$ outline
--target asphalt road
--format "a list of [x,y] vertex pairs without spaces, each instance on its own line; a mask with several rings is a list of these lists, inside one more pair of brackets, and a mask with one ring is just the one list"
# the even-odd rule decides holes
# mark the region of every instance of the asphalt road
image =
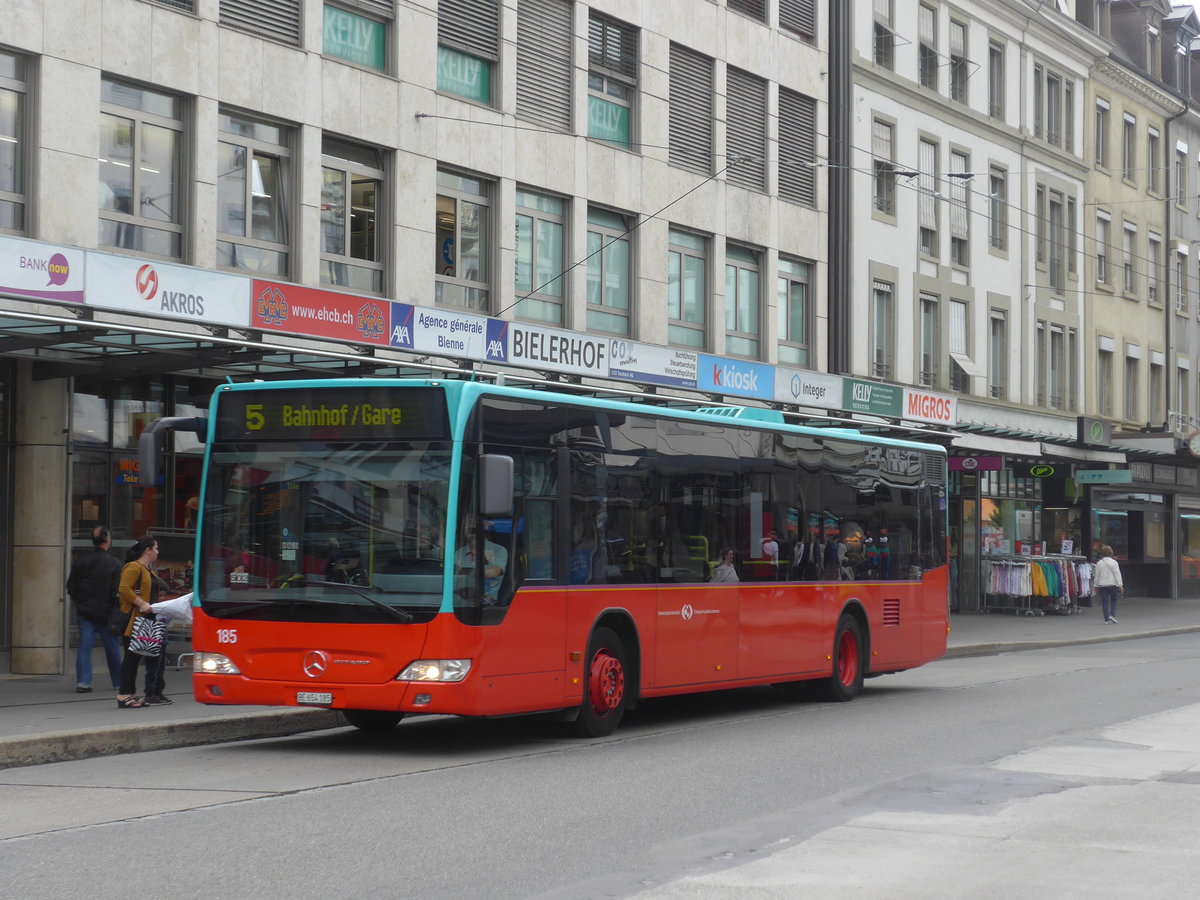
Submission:
[[[146,892],[170,897],[610,897],[645,893],[660,897],[799,896],[786,874],[813,869],[813,852],[869,815],[900,816],[895,832],[877,846],[863,841],[863,857],[816,854],[838,863],[802,892],[804,896],[955,896],[945,840],[928,824],[932,817],[1006,815],[1041,798],[1073,796],[1081,778],[1108,784],[1123,773],[1049,773],[1009,763],[1056,748],[1108,746],[1108,730],[1200,704],[1200,639],[1180,636],[945,661],[870,683],[862,698],[844,706],[786,699],[769,688],[648,703],[612,738],[593,742],[569,738],[553,723],[527,719],[480,722],[447,718],[409,719],[387,737],[372,739],[351,730],[34,766],[0,772],[0,894],[23,898],[120,897]],[[988,896],[1144,896],[1147,883],[1165,886],[1163,861],[1126,851],[1103,893],[1076,893],[999,855]],[[1183,831],[1194,849],[1200,821],[1160,802],[1139,812],[1164,831]],[[901,834],[935,836],[905,842],[904,867],[867,866]],[[960,877],[986,875],[987,855]],[[1182,859],[1200,881],[1200,856]],[[1127,894],[1113,878],[1130,881]]]

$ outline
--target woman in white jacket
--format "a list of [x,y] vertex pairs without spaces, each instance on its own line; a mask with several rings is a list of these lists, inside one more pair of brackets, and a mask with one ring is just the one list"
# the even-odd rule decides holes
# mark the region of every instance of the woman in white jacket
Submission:
[[1111,546],[1105,545],[1100,548],[1101,557],[1094,567],[1094,587],[1100,595],[1105,624],[1118,624],[1115,614],[1119,594],[1123,594],[1123,580],[1119,565],[1113,557],[1113,550]]

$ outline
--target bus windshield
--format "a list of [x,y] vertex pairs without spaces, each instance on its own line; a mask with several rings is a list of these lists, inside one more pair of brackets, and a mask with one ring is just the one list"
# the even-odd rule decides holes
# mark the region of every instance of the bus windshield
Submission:
[[440,606],[443,583],[443,538],[446,528],[450,449],[447,441],[338,443],[240,442],[213,446],[207,482],[199,596],[206,614],[219,618],[248,618],[277,621],[356,622],[424,622],[432,618]]

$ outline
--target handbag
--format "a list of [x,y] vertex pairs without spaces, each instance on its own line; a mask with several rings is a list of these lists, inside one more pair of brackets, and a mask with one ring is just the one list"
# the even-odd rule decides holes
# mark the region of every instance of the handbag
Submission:
[[135,619],[128,646],[128,651],[135,654],[148,657],[157,657],[161,655],[166,643],[167,623],[158,621],[153,615],[146,615]]
[[123,637],[129,624],[130,617],[134,614],[134,610],[122,611],[118,601],[109,611],[105,621],[105,626],[108,631],[118,637]]

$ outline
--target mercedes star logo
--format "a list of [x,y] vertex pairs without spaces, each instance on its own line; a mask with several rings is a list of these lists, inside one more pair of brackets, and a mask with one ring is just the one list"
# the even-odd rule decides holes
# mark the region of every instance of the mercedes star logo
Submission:
[[303,670],[307,676],[314,679],[319,678],[324,675],[328,668],[329,662],[327,654],[322,651],[315,650],[308,653],[305,657],[303,663]]

